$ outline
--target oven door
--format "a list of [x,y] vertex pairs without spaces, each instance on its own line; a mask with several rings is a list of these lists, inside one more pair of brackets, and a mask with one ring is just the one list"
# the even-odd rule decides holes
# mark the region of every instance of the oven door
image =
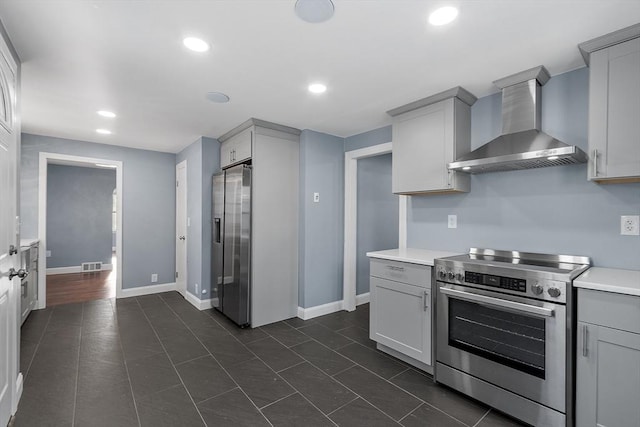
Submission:
[[565,412],[565,402],[566,306],[467,287],[438,282],[437,303],[437,361],[561,412]]

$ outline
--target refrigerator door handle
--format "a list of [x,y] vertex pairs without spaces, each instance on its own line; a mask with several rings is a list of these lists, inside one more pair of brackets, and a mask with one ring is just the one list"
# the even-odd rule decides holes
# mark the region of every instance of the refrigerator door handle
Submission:
[[215,241],[216,243],[220,243],[221,241],[221,219],[219,218],[214,218],[215,236]]

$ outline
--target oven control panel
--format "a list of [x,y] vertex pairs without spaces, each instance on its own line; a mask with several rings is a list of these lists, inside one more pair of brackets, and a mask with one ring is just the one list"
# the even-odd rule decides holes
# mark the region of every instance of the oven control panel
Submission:
[[510,294],[563,303],[566,302],[567,282],[528,277],[515,277],[470,271],[456,265],[437,265],[435,274],[438,281],[462,285],[469,285],[487,289],[493,289]]
[[464,275],[464,280],[466,283],[482,285],[526,293],[527,291],[527,282],[523,279],[479,273],[466,271]]

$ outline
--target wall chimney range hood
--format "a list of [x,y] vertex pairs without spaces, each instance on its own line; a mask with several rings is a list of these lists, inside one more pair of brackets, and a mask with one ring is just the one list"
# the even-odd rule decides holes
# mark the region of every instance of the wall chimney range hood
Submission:
[[541,88],[550,78],[549,73],[542,65],[504,78],[494,82],[502,91],[502,135],[448,164],[448,169],[475,174],[480,173],[527,169],[587,162],[587,156],[580,148],[564,143],[541,131],[540,121],[541,115]]

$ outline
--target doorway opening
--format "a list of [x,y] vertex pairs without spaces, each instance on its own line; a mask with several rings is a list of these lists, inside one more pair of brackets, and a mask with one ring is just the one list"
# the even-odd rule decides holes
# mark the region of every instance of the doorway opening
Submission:
[[39,243],[38,288],[38,309],[53,305],[117,297],[122,293],[122,162],[111,160],[40,152],[39,177],[39,211],[38,234]]
[[[356,150],[345,152],[345,215],[344,234],[345,238],[344,255],[343,298],[343,310],[351,311],[355,310],[357,304],[368,302],[368,292],[357,300],[358,252],[358,160],[365,159],[376,156],[386,155],[392,153],[392,143],[390,142]],[[406,217],[408,197],[400,195],[398,199],[398,248],[406,248]]]

